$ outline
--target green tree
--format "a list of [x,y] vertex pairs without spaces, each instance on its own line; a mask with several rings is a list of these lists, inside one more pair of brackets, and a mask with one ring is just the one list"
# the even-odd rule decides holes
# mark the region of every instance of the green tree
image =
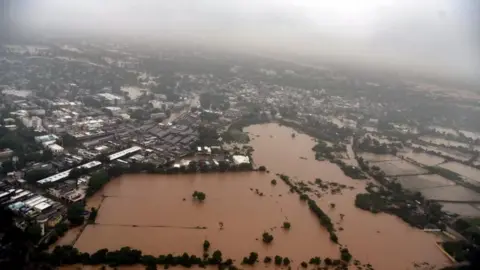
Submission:
[[271,263],[272,259],[271,257],[267,256],[264,258],[264,263]]
[[205,240],[203,244],[203,249],[204,251],[208,251],[208,250],[210,246],[210,242],[207,240]]
[[283,228],[287,230],[288,230],[292,227],[291,226],[290,222],[284,222],[283,224]]
[[250,257],[244,257],[242,261],[242,264],[254,265],[256,262],[258,258],[258,253],[254,252],[251,252],[249,256]]
[[215,250],[212,255],[211,259],[210,260],[210,264],[220,264],[222,261],[222,252],[218,250]]
[[272,185],[276,185],[277,183],[278,182],[274,179],[272,179],[271,182]]
[[274,237],[268,233],[266,232],[264,232],[262,236],[262,238],[263,242],[269,244],[273,241]]
[[310,259],[309,263],[315,265],[320,265],[321,261],[320,257],[314,257]]
[[84,208],[83,204],[79,203],[74,203],[76,204],[72,204],[67,210],[67,218],[69,221],[73,226],[77,226],[83,224],[84,220],[84,215],[83,217],[84,212]]
[[307,268],[308,266],[308,264],[304,261],[301,262],[301,267],[303,268]]
[[347,248],[344,248],[340,250],[341,254],[341,259],[346,262],[350,262],[350,261],[352,258],[352,256]]
[[284,257],[283,260],[283,265],[288,266],[290,263],[290,261],[288,257]]
[[281,256],[277,255],[276,254],[274,261],[275,261],[275,265],[281,265],[283,261],[283,258]]
[[41,227],[37,224],[33,224],[29,226],[26,229],[27,236],[30,238],[33,243],[36,243],[41,239],[42,235],[42,231]]
[[197,191],[194,191],[194,193],[192,195],[193,198],[201,202],[203,202],[204,201],[206,197],[205,193]]
[[88,218],[88,222],[91,224],[95,223],[96,218],[98,213],[98,210],[97,209],[92,207]]

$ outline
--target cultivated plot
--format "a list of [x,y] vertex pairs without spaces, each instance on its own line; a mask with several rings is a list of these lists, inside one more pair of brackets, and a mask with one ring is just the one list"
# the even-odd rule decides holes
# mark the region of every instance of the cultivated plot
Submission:
[[407,176],[399,177],[397,181],[405,188],[416,191],[432,188],[445,187],[452,186],[456,185],[456,183],[438,175],[433,174],[431,175],[425,175]]
[[395,161],[388,161],[375,163],[375,165],[379,167],[384,171],[386,175],[390,176],[409,175],[420,174],[424,174],[428,172],[425,169],[421,168],[410,163],[402,160],[399,160]]

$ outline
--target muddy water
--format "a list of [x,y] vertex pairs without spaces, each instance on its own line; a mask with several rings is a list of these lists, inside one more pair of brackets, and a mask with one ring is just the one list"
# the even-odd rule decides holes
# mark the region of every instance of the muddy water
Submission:
[[[355,181],[345,176],[337,166],[326,162],[315,161],[311,149],[314,144],[313,139],[301,134],[292,139],[292,130],[275,124],[251,126],[247,130],[253,139],[250,144],[255,147],[254,158],[257,164],[267,166],[271,173],[240,173],[167,176],[143,175],[124,176],[111,182],[88,203],[92,205],[101,205],[96,225],[88,225],[75,245],[82,251],[93,252],[101,248],[116,249],[127,245],[150,254],[180,253],[187,252],[201,255],[203,240],[208,239],[212,244],[212,249],[220,249],[226,257],[236,258],[237,264],[251,251],[259,252],[260,257],[280,255],[293,259],[295,268],[302,261],[314,256],[339,258],[338,247],[330,242],[328,233],[321,227],[316,217],[311,214],[307,206],[299,200],[298,195],[289,194],[287,186],[278,179],[276,187],[269,184],[275,173],[284,173],[297,180],[312,181],[319,176],[324,180],[346,184],[356,189],[344,191],[342,195],[329,195],[317,199],[317,204],[336,222],[335,227],[345,229],[337,232],[340,242],[349,248],[354,257],[365,263],[369,262],[377,269],[413,269],[413,262],[428,262],[442,267],[449,263],[434,244],[434,236],[412,228],[395,217],[383,214],[375,215],[356,209],[353,204],[356,193],[363,191],[364,182]],[[206,192],[207,198],[203,204],[192,201],[191,194],[196,190]],[[267,231],[275,237],[271,245],[264,245],[261,240],[261,234]],[[292,227],[288,232],[279,227],[288,220]],[[256,188],[265,195],[260,196],[254,192]],[[332,202],[337,205],[333,210],[328,205]],[[340,220],[340,213],[346,216]]]
[[[346,177],[337,166],[328,162],[321,162],[315,161],[313,152],[310,150],[315,143],[306,135],[299,135],[292,139],[290,129],[273,124],[252,126],[247,129],[251,134],[258,134],[262,135],[251,142],[254,148],[254,158],[257,163],[265,165],[270,171],[284,173],[299,180],[310,181],[318,177],[324,180],[355,186],[357,189],[347,192],[343,191],[343,195],[330,195],[317,199],[317,204],[328,213],[332,220],[336,222],[336,228],[341,227],[345,230],[337,232],[341,243],[348,246],[354,257],[359,259],[363,262],[369,262],[377,269],[413,269],[412,262],[425,261],[440,266],[448,264],[447,260],[434,244],[435,237],[422,231],[412,228],[394,216],[384,214],[374,215],[355,208],[354,203],[355,194],[363,191],[364,183]],[[336,204],[335,210],[328,210],[331,202]],[[340,219],[340,213],[346,214],[342,222]],[[309,157],[308,160],[299,159],[299,156]],[[271,139],[268,135],[275,135]]]
[[[149,254],[186,253],[202,255],[202,242],[207,238],[212,244],[212,249],[220,249],[224,255],[238,260],[255,250],[262,256],[288,256],[298,263],[311,257],[320,255],[338,257],[338,247],[330,243],[328,234],[320,226],[317,219],[309,212],[308,207],[295,196],[289,194],[286,186],[279,182],[275,187],[269,184],[274,175],[263,173],[232,173],[230,174],[219,174],[160,176],[143,175],[125,176],[110,183],[103,191],[105,198],[101,205],[97,219],[98,225],[89,225],[82,234],[75,246],[83,251],[93,252],[101,248],[116,249],[123,246],[129,246],[140,249]],[[207,198],[203,204],[192,201],[191,194],[196,190],[206,192]],[[272,245],[262,244],[261,236],[266,230],[275,237]],[[293,225],[289,232],[280,228],[285,220]],[[254,192],[256,188],[265,195],[261,197]],[[220,222],[224,224],[220,230]]]

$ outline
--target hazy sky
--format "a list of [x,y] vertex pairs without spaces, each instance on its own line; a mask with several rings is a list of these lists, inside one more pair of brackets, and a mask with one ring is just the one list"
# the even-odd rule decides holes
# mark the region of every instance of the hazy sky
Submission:
[[19,20],[30,23],[39,29],[67,30],[73,34],[83,32],[135,34],[142,36],[175,38],[186,42],[195,41],[244,49],[275,52],[292,52],[303,55],[327,56],[364,61],[395,64],[420,69],[424,68],[461,74],[480,74],[480,0],[168,0],[28,0],[16,9],[24,16],[18,16]]

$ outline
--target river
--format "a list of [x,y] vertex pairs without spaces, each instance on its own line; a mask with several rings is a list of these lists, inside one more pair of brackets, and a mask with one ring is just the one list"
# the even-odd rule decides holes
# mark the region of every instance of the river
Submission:
[[[424,262],[441,267],[448,264],[448,260],[435,245],[435,236],[410,227],[394,216],[383,214],[374,215],[354,207],[355,194],[364,191],[365,182],[350,179],[333,163],[316,161],[311,149],[315,143],[312,138],[300,133],[292,139],[292,129],[273,124],[251,126],[245,129],[252,137],[251,145],[255,148],[253,155],[256,165],[265,165],[270,172],[220,173],[188,175],[126,175],[112,181],[89,201],[89,205],[100,205],[96,225],[88,225],[74,245],[83,252],[93,252],[101,248],[116,249],[126,245],[141,250],[145,253],[154,255],[185,252],[201,255],[203,240],[211,241],[211,250],[220,249],[225,257],[235,259],[237,264],[252,251],[258,252],[261,260],[266,256],[289,256],[295,269],[302,261],[307,261],[313,256],[339,258],[338,246],[330,242],[328,233],[310,211],[305,203],[299,200],[298,195],[289,193],[288,187],[277,177],[277,186],[270,183],[277,173],[287,174],[295,181],[313,181],[317,178],[354,187],[342,191],[341,195],[325,195],[316,199],[319,206],[329,215],[338,231],[339,242],[348,247],[354,258],[364,263],[371,263],[375,269],[398,270],[415,269],[413,264]],[[207,197],[203,203],[194,202],[191,195],[195,190],[204,192]],[[274,236],[273,242],[268,246],[261,241],[263,232],[268,232]],[[280,227],[285,220],[291,223],[291,229],[287,231]],[[336,208],[329,208],[330,203],[335,203]],[[262,262],[257,267],[264,267]]]

